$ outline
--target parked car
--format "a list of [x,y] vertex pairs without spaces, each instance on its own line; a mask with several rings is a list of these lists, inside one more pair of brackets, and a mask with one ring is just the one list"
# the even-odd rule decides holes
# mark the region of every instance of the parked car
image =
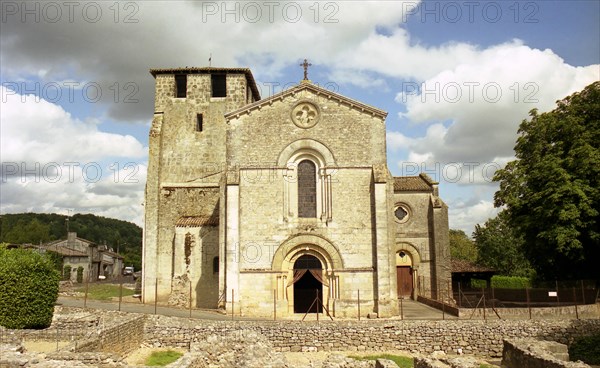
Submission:
[[123,271],[123,275],[133,275],[134,271],[134,267],[132,266],[126,266]]

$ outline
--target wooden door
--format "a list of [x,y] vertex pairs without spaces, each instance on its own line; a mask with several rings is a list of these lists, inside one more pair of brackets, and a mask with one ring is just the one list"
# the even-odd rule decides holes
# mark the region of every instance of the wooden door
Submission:
[[413,285],[412,268],[409,266],[397,266],[397,280],[398,296],[411,297],[413,290]]

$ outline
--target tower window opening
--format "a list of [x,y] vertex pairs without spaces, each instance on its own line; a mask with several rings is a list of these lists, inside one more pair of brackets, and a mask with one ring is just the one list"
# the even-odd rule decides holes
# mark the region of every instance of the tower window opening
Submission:
[[176,97],[179,98],[186,98],[187,94],[187,76],[186,74],[182,74],[180,75],[175,75],[176,89]]
[[211,74],[212,97],[226,97],[226,74]]

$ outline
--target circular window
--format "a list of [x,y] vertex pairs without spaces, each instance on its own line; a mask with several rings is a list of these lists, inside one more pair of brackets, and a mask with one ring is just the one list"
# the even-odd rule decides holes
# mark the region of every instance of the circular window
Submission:
[[396,221],[402,223],[407,222],[410,216],[410,211],[408,207],[408,206],[401,204],[402,205],[397,205],[394,210],[394,213]]

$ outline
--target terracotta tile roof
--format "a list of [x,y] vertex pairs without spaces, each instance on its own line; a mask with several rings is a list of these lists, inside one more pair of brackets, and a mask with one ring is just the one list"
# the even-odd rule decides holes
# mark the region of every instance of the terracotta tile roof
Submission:
[[214,216],[188,216],[186,217],[181,217],[177,220],[176,225],[178,227],[190,227],[211,226],[219,226],[219,221],[218,217]]
[[394,177],[394,192],[403,191],[426,191],[433,192],[433,186],[439,183],[435,182],[425,174],[421,174],[418,176]]
[[255,100],[260,100],[260,93],[258,89],[254,78],[249,68],[233,68],[211,67],[181,67],[177,68],[158,68],[150,69],[150,72],[154,78],[159,74],[193,74],[230,73],[234,73],[245,74],[248,84],[252,91]]
[[475,264],[466,260],[458,259],[451,259],[451,273],[482,273],[486,272],[491,273],[497,272],[493,269],[488,267]]
[[42,246],[42,248],[48,251],[52,251],[57,253],[63,256],[86,257],[88,257],[88,254],[74,249],[68,248],[64,246],[60,245],[56,246],[45,245],[47,246]]

